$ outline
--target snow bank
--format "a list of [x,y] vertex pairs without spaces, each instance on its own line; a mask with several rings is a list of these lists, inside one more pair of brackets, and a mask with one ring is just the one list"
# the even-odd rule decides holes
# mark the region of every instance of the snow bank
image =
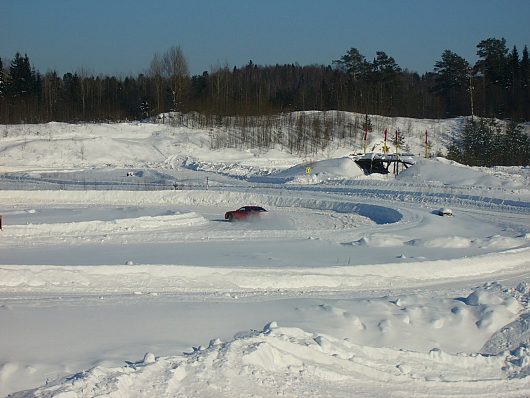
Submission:
[[23,237],[32,238],[46,236],[74,235],[86,237],[93,235],[100,235],[108,233],[113,233],[126,232],[130,233],[137,232],[153,232],[158,230],[179,229],[184,227],[199,226],[207,223],[206,219],[193,212],[189,213],[154,217],[149,216],[130,219],[118,219],[110,221],[85,221],[69,223],[38,224],[18,225],[13,225],[6,229],[4,236],[20,238]]
[[318,183],[325,180],[336,179],[355,178],[365,176],[362,170],[350,157],[343,157],[341,158],[329,159],[301,164],[272,175],[273,178],[299,183]]
[[228,289],[241,291],[250,290],[301,290],[305,291],[334,290],[361,290],[384,289],[389,286],[410,287],[421,286],[499,273],[519,272],[530,265],[530,248],[521,248],[498,253],[452,260],[428,261],[351,266],[303,268],[288,267],[280,268],[204,267],[177,265],[67,266],[38,265],[34,266],[6,265],[0,267],[0,287],[24,289],[29,286],[35,292],[37,287],[48,291],[85,293],[96,292],[122,292],[126,293],[134,291],[157,292],[222,292]]
[[143,361],[129,362],[126,366],[110,368],[99,366],[53,382],[35,390],[13,394],[14,398],[29,396],[59,396],[80,397],[90,390],[90,395],[121,396],[155,396],[159,397],[182,396],[238,396],[251,394],[256,397],[284,396],[335,397],[365,396],[384,397],[391,395],[460,396],[466,393],[483,396],[494,394],[514,394],[521,396],[530,394],[530,388],[525,380],[514,379],[507,383],[507,375],[503,370],[506,356],[452,355],[437,349],[424,353],[361,346],[324,334],[307,332],[299,328],[279,327],[273,321],[260,330],[237,334],[232,340],[225,343],[214,338],[207,347],[199,346],[180,356],[162,357],[146,354]]
[[405,170],[396,177],[399,180],[404,182],[413,181],[438,185],[462,186],[498,188],[528,188],[528,186],[522,185],[509,179],[502,179],[494,175],[488,174],[484,172],[479,168],[474,168],[462,165],[456,162],[448,160],[444,158],[436,158],[434,159],[419,159],[416,164]]

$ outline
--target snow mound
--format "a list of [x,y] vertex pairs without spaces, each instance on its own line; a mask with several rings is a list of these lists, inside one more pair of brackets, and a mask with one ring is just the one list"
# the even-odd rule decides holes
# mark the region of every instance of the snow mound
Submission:
[[16,225],[11,226],[6,232],[5,236],[21,238],[27,238],[45,235],[53,236],[68,235],[78,235],[83,234],[83,236],[98,235],[109,233],[130,232],[139,232],[156,231],[194,226],[206,224],[208,221],[203,217],[194,212],[187,213],[161,216],[149,216],[127,219],[119,219],[108,221],[103,221],[99,220],[68,223],[40,224]]
[[499,235],[495,235],[483,238],[469,238],[458,236],[442,236],[430,239],[406,237],[394,234],[376,233],[372,234],[368,234],[353,242],[344,242],[343,245],[354,245],[380,248],[391,247],[413,246],[418,247],[446,249],[464,249],[472,247],[476,247],[482,249],[488,249],[505,250],[520,247],[526,244],[528,239],[524,236],[516,237],[504,237]]
[[447,159],[438,157],[433,159],[419,159],[415,165],[411,166],[395,178],[404,182],[409,181],[428,183],[436,185],[468,186],[473,187],[482,186],[480,187],[513,188],[518,188],[522,186],[509,179],[500,178],[494,175],[483,172],[482,169],[469,167]]
[[321,182],[326,180],[337,179],[349,179],[364,176],[363,172],[351,158],[347,157],[342,157],[301,164],[272,175],[276,178],[281,178],[296,183],[312,184]]
[[[342,339],[319,333],[311,333],[298,328],[279,327],[271,323],[262,330],[240,333],[227,343],[216,340],[207,347],[194,347],[192,352],[170,357],[156,357],[149,352],[141,361],[129,362],[124,366],[111,368],[100,366],[49,383],[37,389],[13,394],[13,398],[32,396],[55,396],[84,397],[89,390],[91,396],[133,396],[138,397],[205,396],[242,396],[267,397],[280,395],[317,397],[322,396],[345,397],[355,391],[367,396],[385,396],[388,392],[385,383],[393,383],[393,392],[408,395],[412,390],[416,394],[442,394],[448,396],[470,389],[477,395],[499,388],[517,389],[519,393],[530,393],[530,386],[516,383],[506,384],[507,374],[502,370],[505,363],[505,356],[452,355],[437,349],[422,353],[382,348],[363,347]],[[476,383],[487,379],[489,383]],[[414,383],[423,380],[431,383]]]
[[[530,345],[530,303],[530,288],[526,282],[522,280],[515,289],[507,289],[496,283],[485,284],[482,288],[477,289],[464,300],[471,305],[478,306],[482,305],[486,308],[501,305],[514,314],[520,314],[517,319],[505,325],[497,330],[484,345],[480,352],[487,354],[496,355],[506,351],[513,351]],[[530,356],[528,356],[528,362],[523,367],[527,366],[530,375]],[[528,354],[528,350],[524,351]]]

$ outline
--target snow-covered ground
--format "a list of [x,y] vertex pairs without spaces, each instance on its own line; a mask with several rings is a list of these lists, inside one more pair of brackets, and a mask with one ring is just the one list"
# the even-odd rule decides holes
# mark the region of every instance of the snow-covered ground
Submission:
[[[268,397],[275,396],[344,397],[433,396],[530,397],[530,168],[469,168],[441,158],[421,159],[397,176],[365,176],[349,156],[353,149],[336,144],[333,150],[308,158],[273,150],[209,150],[209,131],[144,123],[0,126],[0,212],[4,229],[0,230],[0,396],[126,397]],[[224,212],[248,204],[264,206],[269,212],[258,220],[231,223],[224,220]],[[420,136],[427,125],[441,136],[462,122],[398,120]],[[437,213],[441,207],[453,210],[453,217],[442,217]],[[412,153],[422,153],[421,147],[412,145]]]

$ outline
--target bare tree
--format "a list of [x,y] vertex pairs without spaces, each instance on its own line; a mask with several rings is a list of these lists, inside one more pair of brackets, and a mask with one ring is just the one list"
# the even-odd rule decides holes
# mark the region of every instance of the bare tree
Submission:
[[78,69],[77,75],[79,76],[80,87],[80,91],[82,104],[82,113],[83,119],[86,119],[86,102],[88,95],[88,86],[87,81],[89,77],[90,73],[88,69],[83,66]]
[[187,62],[179,45],[178,47],[172,47],[163,55],[162,60],[163,70],[167,78],[169,79],[173,105],[173,110],[175,111],[179,110],[184,94],[189,74]]
[[162,84],[163,66],[161,58],[158,53],[155,53],[149,67],[148,75],[151,77],[154,83],[156,94],[155,92],[156,98],[156,113],[157,115],[161,113],[161,98]]

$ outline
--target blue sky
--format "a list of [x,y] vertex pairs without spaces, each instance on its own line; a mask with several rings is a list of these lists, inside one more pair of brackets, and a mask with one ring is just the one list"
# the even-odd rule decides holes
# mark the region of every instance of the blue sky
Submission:
[[450,49],[471,62],[476,62],[476,46],[480,40],[491,37],[506,38],[509,47],[516,45],[521,53],[523,45],[530,44],[530,0],[245,0],[0,0],[0,57],[11,61],[16,52],[27,53],[33,65],[42,72],[54,69],[61,73],[77,70],[82,67],[95,74],[134,75],[145,71],[155,52],[162,53],[172,46],[181,46],[193,75],[220,65],[241,66],[251,60],[256,64],[297,63],[301,65],[314,64],[329,65],[353,46],[370,60],[381,50],[394,57],[401,67],[422,73],[431,70],[445,49]]

